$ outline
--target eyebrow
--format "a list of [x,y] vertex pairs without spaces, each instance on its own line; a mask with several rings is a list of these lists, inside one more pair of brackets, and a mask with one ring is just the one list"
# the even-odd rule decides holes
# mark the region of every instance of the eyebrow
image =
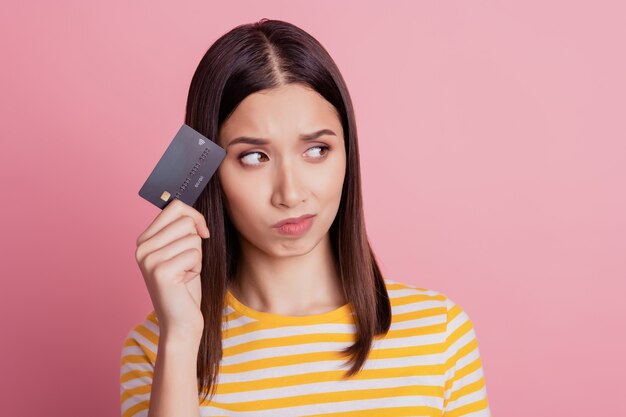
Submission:
[[[265,145],[270,142],[266,139],[260,138],[256,138],[245,136],[241,136],[229,142],[229,143],[226,147],[239,143],[245,143],[255,145]],[[313,140],[321,136],[326,135],[330,135],[337,136],[332,130],[328,129],[323,129],[321,130],[307,134],[300,134],[300,140],[304,141],[308,141]]]

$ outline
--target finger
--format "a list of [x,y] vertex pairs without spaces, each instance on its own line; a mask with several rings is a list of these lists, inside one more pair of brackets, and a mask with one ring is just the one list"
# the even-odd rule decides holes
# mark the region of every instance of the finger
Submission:
[[[141,254],[147,254],[158,250],[188,236],[194,237],[198,240],[191,243],[199,249],[201,249],[201,236],[198,236],[195,222],[188,216],[183,216],[167,225],[150,238],[144,242],[141,246],[137,248],[137,252]],[[179,247],[175,245],[174,248],[178,249]]]
[[168,241],[167,244],[160,248],[150,252],[144,259],[144,267],[150,271],[159,264],[168,262],[184,252],[194,249],[200,254],[197,265],[185,265],[185,268],[180,268],[177,273],[187,270],[193,271],[199,273],[201,268],[202,250],[201,245],[201,241],[198,235],[194,233],[195,234],[187,234],[173,241]]
[[164,225],[178,217],[179,218],[186,215],[192,218],[196,224],[197,233],[203,236],[208,236],[210,232],[209,231],[206,220],[202,213],[178,199],[175,198],[172,202],[165,207],[160,215],[154,220],[155,228],[162,229]]
[[198,234],[207,237],[210,235],[206,221],[203,215],[195,209],[176,198],[168,204],[137,239],[137,246],[157,233],[168,224],[176,219],[186,215],[191,217],[196,224]]
[[154,275],[160,277],[168,282],[179,283],[183,280],[187,272],[190,271],[195,274],[199,274],[201,270],[201,255],[196,248],[189,248],[167,260],[159,263],[157,267],[158,271],[155,270]]

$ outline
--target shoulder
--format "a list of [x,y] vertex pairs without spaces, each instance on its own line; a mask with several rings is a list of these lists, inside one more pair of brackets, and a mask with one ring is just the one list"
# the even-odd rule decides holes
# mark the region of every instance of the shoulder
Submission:
[[454,325],[466,321],[470,322],[470,318],[465,310],[453,300],[445,294],[437,290],[420,287],[397,279],[385,277],[384,279],[390,301],[394,314],[400,314],[426,310],[430,313],[437,314],[444,316],[446,323]]
[[158,348],[159,330],[158,321],[155,312],[151,311],[146,316],[131,327],[125,338],[123,345],[123,357],[131,356],[130,360],[141,358],[145,361],[154,365]]

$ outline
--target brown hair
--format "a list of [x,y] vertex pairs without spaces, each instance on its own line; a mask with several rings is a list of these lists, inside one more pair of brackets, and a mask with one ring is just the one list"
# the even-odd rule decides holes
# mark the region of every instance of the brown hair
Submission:
[[[346,85],[335,63],[320,43],[305,31],[287,22],[264,19],[254,23],[239,25],[222,36],[210,47],[201,60],[192,78],[187,101],[185,123],[214,141],[218,138],[220,127],[241,101],[252,93],[290,83],[301,83],[315,90],[335,107],[343,125],[347,158],[346,171],[338,213],[329,230],[334,259],[338,265],[344,296],[352,308],[357,335],[355,343],[343,350],[341,354],[351,356],[348,362],[351,366],[346,375],[350,377],[360,371],[368,356],[374,338],[387,333],[391,322],[391,307],[383,278],[367,237],[363,212],[357,131],[353,107]],[[216,172],[193,207],[205,215],[212,237],[203,241],[203,262],[201,274],[202,294],[201,309],[205,323],[197,360],[197,376],[200,391],[213,397],[222,353],[222,323],[229,280],[236,274],[240,253],[237,232],[227,215],[224,205],[225,197]]]

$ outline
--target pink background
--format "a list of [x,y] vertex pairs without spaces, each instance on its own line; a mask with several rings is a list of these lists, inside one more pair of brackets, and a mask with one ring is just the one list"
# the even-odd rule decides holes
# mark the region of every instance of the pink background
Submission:
[[554,416],[625,415],[623,396],[626,342],[626,257],[625,32],[622,2],[516,1],[380,2],[142,2],[16,2],[4,4],[0,25],[3,63],[0,68],[2,129],[2,241],[0,399],[3,415],[110,416],[119,414],[119,357],[124,336],[153,307],[134,258],[135,239],[159,212],[136,193],[182,122],[187,92],[193,71],[210,44],[232,27],[266,17],[287,20],[307,30],[328,49],[344,75],[355,104],[361,152],[368,233],[387,277],[443,292],[462,306],[475,322],[492,411],[498,416]]

